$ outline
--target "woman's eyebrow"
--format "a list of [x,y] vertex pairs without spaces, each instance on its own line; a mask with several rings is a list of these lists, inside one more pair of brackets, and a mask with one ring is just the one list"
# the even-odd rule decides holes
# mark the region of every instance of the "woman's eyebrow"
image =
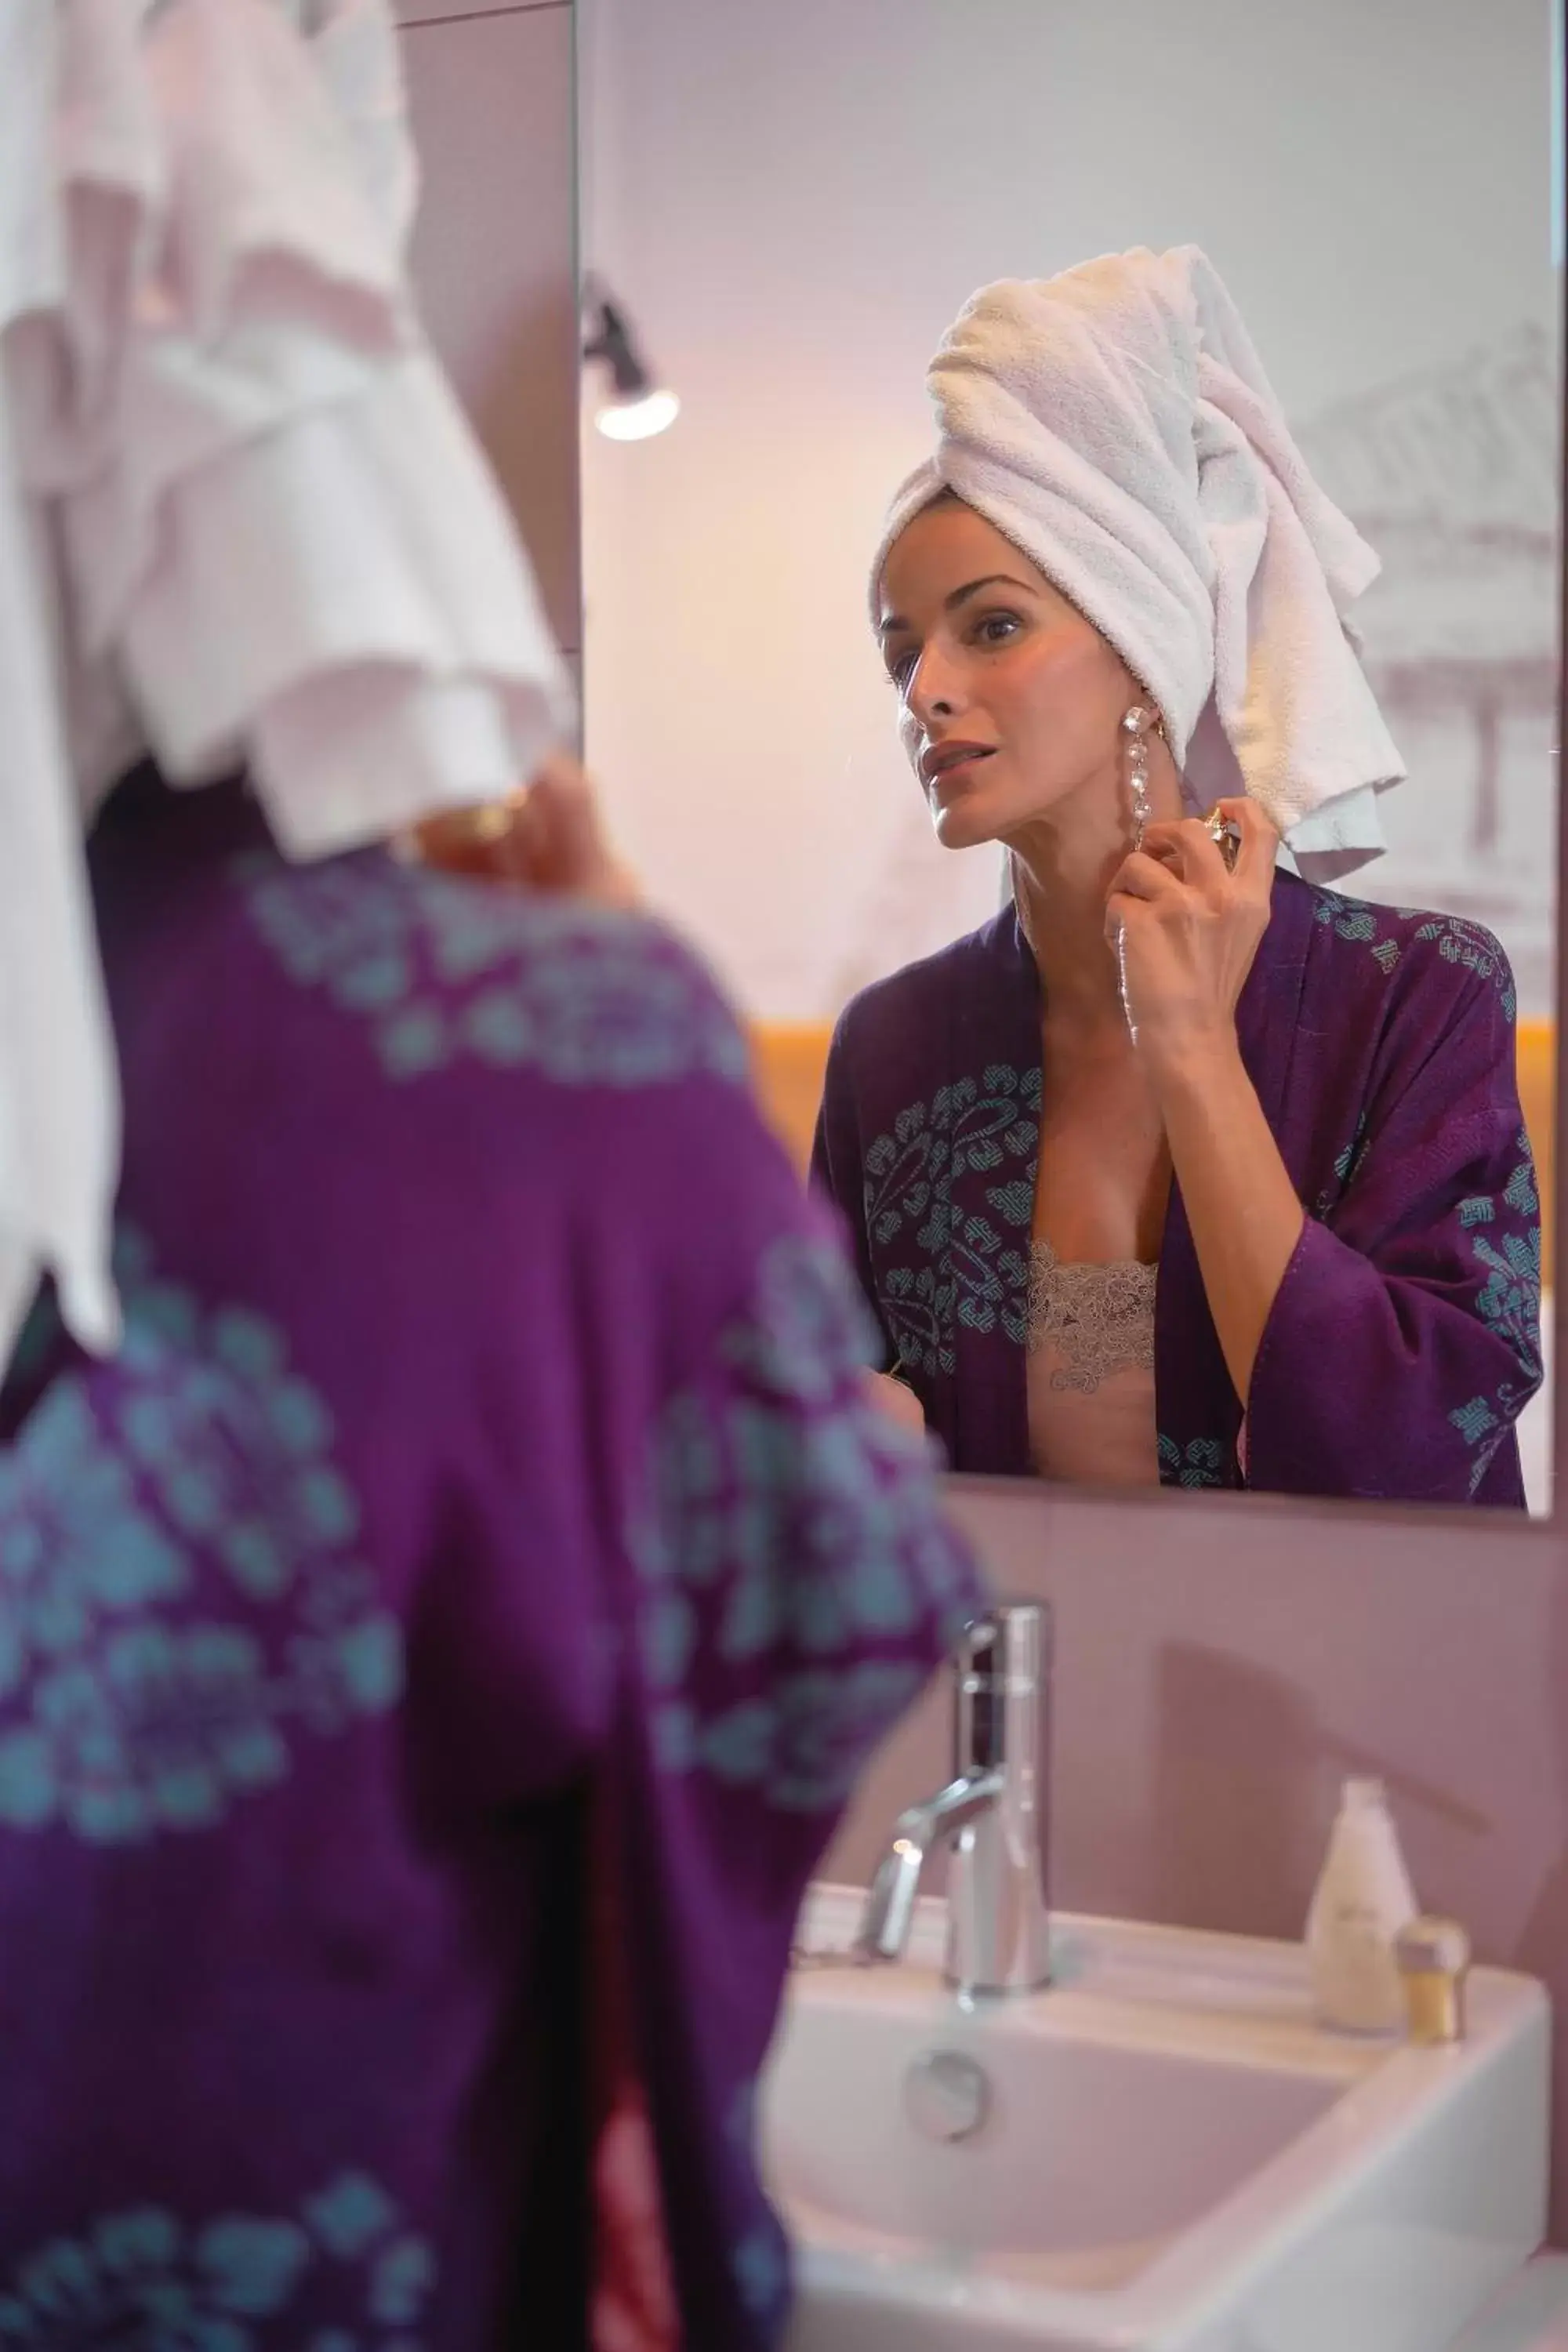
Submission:
[[944,601],[946,611],[952,612],[981,589],[993,584],[1003,583],[1020,589],[1030,594],[1037,593],[1037,589],[1013,575],[997,573],[983,576],[952,592]]
[[[980,577],[950,593],[944,600],[944,610],[951,613],[984,587],[999,583],[1010,585],[1030,594],[1037,593],[1037,588],[1014,575],[996,573]],[[909,629],[910,625],[901,615],[892,614],[884,618],[879,625],[879,635],[884,638],[897,632]]]

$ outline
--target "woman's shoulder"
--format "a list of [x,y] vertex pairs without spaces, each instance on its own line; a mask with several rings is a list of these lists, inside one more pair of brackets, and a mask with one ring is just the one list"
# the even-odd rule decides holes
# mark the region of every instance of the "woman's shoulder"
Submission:
[[1404,999],[1418,992],[1425,1002],[1456,1001],[1486,990],[1493,992],[1507,1021],[1513,1021],[1517,1002],[1513,973],[1505,950],[1493,933],[1472,919],[1446,912],[1363,899],[1282,873],[1277,885],[1311,956],[1336,988],[1353,986],[1380,1000]]
[[873,1045],[893,1034],[908,1035],[911,1027],[940,1009],[947,1018],[959,1001],[981,1002],[988,993],[1005,992],[1011,961],[1016,960],[1016,920],[1009,908],[968,934],[868,985],[848,1000],[839,1015],[835,1034],[835,1046]]
[[239,863],[234,875],[244,919],[284,982],[360,1032],[384,1077],[404,1083],[464,1066],[574,1087],[605,1084],[623,1093],[700,1072],[743,1083],[749,1069],[745,1043],[730,1005],[697,955],[663,925],[645,916],[454,877],[374,850],[310,866],[289,866],[268,851]]

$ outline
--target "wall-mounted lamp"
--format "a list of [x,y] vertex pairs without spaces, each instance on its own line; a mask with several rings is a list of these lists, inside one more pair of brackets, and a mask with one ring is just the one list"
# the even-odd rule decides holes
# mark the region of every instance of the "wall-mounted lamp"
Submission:
[[595,411],[596,429],[612,439],[629,441],[649,437],[665,430],[678,416],[680,404],[675,393],[657,385],[638,352],[623,313],[605,295],[589,292],[590,331],[584,344],[584,359],[604,363],[611,379],[611,394]]

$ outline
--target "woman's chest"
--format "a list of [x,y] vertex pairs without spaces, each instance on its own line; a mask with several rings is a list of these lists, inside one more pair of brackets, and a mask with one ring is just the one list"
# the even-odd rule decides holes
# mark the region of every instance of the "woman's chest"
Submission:
[[1130,1052],[1054,1053],[1047,1038],[1031,1238],[1046,1244],[1067,1265],[1152,1264],[1159,1256],[1170,1192],[1171,1166],[1160,1109],[1150,1085]]

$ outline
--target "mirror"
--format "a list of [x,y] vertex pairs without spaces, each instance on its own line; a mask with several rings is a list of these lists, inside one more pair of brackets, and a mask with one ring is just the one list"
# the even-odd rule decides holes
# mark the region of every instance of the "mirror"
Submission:
[[[583,261],[634,322],[647,366],[681,403],[670,429],[636,443],[583,435],[586,743],[621,840],[653,898],[699,940],[755,1028],[763,1091],[804,1166],[834,1023],[853,998],[995,919],[1010,889],[997,841],[943,848],[900,740],[900,710],[868,614],[868,572],[896,486],[937,448],[926,368],[967,298],[997,279],[1045,279],[1098,255],[1198,245],[1228,286],[1311,475],[1383,560],[1353,613],[1365,672],[1409,775],[1377,802],[1387,849],[1322,898],[1277,880],[1241,1045],[1254,1099],[1158,1100],[1152,1140],[1112,1088],[1100,1155],[1092,1110],[1053,1137],[1052,1050],[1005,912],[988,980],[961,1013],[956,965],[861,1039],[843,1095],[844,1183],[872,1302],[959,1466],[1077,1475],[1342,1495],[1550,1507],[1550,1364],[1533,1395],[1532,1174],[1506,1110],[1511,1063],[1550,1232],[1554,1054],[1560,249],[1554,250],[1552,12],[1546,0],[1400,0],[1284,12],[1214,0],[1173,12],[1139,0],[813,0],[737,9],[728,0],[584,0],[579,11]],[[1031,1298],[1030,1245],[1111,1232],[1117,1216],[1079,1215],[1124,1151],[1147,1154],[1132,1247],[1077,1253],[1160,1261],[1152,1385],[1125,1404],[1136,1465],[1105,1407],[1131,1359],[1103,1335],[1149,1307],[1085,1277]],[[900,592],[931,606],[893,648],[923,664],[940,597],[973,550],[937,546]],[[1190,1132],[1208,1120],[1236,1143],[1250,1178],[1207,1178]],[[1309,1232],[1280,1282],[1280,1171]],[[1035,1181],[1041,1057],[1057,1210]],[[1160,1141],[1178,1177],[1166,1213]],[[1406,1048],[1378,1058],[1401,1019]]]

